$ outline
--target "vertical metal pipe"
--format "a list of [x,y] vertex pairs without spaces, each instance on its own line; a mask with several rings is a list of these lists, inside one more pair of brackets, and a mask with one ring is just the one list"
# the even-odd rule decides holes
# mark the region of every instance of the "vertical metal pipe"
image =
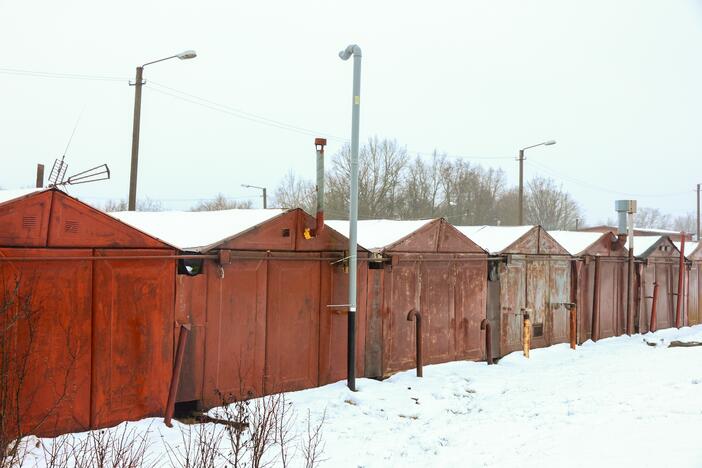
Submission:
[[317,203],[316,212],[316,236],[324,230],[324,205],[325,183],[324,158],[324,148],[327,142],[327,140],[323,138],[315,138],[316,156],[317,181],[316,190],[316,199]]
[[486,359],[488,366],[493,364],[492,352],[491,333],[491,328],[489,320],[486,318],[481,321],[480,329],[485,331],[485,341]]
[[421,317],[421,313],[415,309],[409,311],[407,316],[407,320],[411,322],[414,317],[416,328],[416,373],[417,377],[423,377],[423,369],[422,346],[422,327],[421,325],[422,321]]
[[659,286],[657,282],[653,282],[653,289],[652,306],[649,327],[649,332],[655,332],[657,329],[657,302],[658,298]]
[[267,209],[267,190],[265,187],[262,189],[263,203],[263,209]]
[[37,164],[36,181],[36,188],[42,188],[44,184],[44,169],[45,169],[43,164]]
[[685,232],[680,232],[681,240],[681,245],[679,259],[679,270],[678,279],[676,313],[675,320],[675,324],[676,328],[680,328],[682,326],[681,322],[682,314],[683,301],[684,291],[684,278],[685,254],[684,256],[685,248]]
[[592,314],[592,321],[591,338],[595,342],[599,340],[600,303],[600,256],[596,256],[595,259],[594,284]]
[[570,345],[571,349],[576,349],[578,338],[578,307],[579,289],[580,265],[579,261],[574,259],[575,260],[571,260],[571,278],[569,316],[570,320]]
[[519,185],[518,198],[519,208],[518,225],[523,225],[523,193],[524,189],[523,184],[523,169],[524,155],[524,151],[522,148],[519,152]]
[[128,207],[128,211],[135,211],[136,207],[136,197],[137,181],[140,123],[141,103],[143,76],[143,66],[136,67],[135,92],[132,144],[130,180]]
[[633,335],[634,331],[634,308],[633,304],[634,300],[634,289],[633,285],[634,279],[634,240],[633,217],[633,213],[629,212],[627,215],[627,225],[629,240],[629,247],[627,279],[627,328],[627,335]]
[[529,358],[530,347],[531,329],[531,322],[529,318],[529,314],[526,312],[524,312],[523,321],[523,353],[526,358]]
[[172,428],[172,422],[171,422],[174,412],[175,400],[179,383],[180,376],[187,338],[191,327],[190,324],[181,324],[177,348],[175,360],[173,367],[164,421],[165,425]]
[[349,240],[349,303],[348,326],[347,380],[349,389],[356,391],[355,379],[356,347],[355,341],[356,329],[356,312],[357,300],[356,296],[357,282],[357,231],[358,209],[358,170],[360,103],[361,49],[358,45],[352,44],[338,54],[344,61],[353,56],[354,61],[353,72],[352,114],[351,169],[350,201],[349,212],[350,229]]

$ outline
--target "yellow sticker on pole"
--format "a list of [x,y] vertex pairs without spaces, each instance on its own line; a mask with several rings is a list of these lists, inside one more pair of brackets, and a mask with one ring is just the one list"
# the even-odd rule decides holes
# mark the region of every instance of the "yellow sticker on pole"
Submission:
[[354,96],[354,101],[355,105],[360,105],[360,96]]

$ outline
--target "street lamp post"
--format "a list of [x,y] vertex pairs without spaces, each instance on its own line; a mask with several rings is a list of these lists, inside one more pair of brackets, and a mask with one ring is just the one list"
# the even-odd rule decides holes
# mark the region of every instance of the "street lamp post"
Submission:
[[519,150],[519,189],[518,198],[519,210],[518,225],[523,225],[524,222],[523,215],[523,163],[526,158],[524,156],[524,151],[531,148],[542,146],[554,145],[557,142],[554,140],[549,140],[538,144],[525,147]]
[[352,112],[351,169],[350,203],[349,212],[349,282],[348,323],[347,366],[347,384],[350,390],[356,391],[355,379],[356,367],[356,316],[357,262],[357,229],[358,207],[358,163],[359,141],[361,56],[362,58],[361,48],[353,43],[339,53],[339,57],[343,60],[348,60],[352,55],[354,59],[353,74]]
[[256,186],[252,185],[242,184],[241,187],[258,189],[262,190],[263,208],[264,209],[268,208],[267,207],[267,188],[265,187]]
[[143,69],[145,66],[175,58],[182,60],[196,58],[196,52],[192,50],[188,50],[175,55],[150,62],[136,68],[136,76],[134,84],[135,88],[134,118],[133,125],[132,147],[131,158],[130,184],[128,206],[128,211],[135,211],[136,207],[136,196],[138,163],[138,155],[140,127],[141,100],[143,80]]

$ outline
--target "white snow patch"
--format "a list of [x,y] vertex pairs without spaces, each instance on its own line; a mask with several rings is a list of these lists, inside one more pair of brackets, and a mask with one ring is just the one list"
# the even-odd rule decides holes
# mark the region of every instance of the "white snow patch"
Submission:
[[552,236],[556,242],[566,249],[570,255],[577,255],[581,254],[589,247],[600,240],[602,237],[613,234],[610,232],[604,233],[594,232],[570,231],[554,230],[547,233]]
[[[507,355],[496,365],[488,366],[483,362],[461,361],[424,367],[424,378],[416,378],[414,370],[399,373],[382,382],[366,379],[357,379],[358,392],[349,392],[344,382],[287,394],[297,414],[296,432],[304,433],[308,410],[313,422],[320,420],[325,411],[323,467],[451,466],[530,467],[557,466],[581,467],[608,466],[673,466],[680,468],[702,467],[702,447],[699,443],[699,431],[702,424],[702,347],[667,347],[671,340],[702,341],[702,325],[639,335],[603,339],[595,343],[589,341],[572,351],[567,344],[533,350],[528,360],[519,353]],[[163,441],[173,445],[181,443],[181,423],[172,429],[165,428],[160,419],[152,418],[129,424],[148,434],[152,443],[149,454],[158,466],[169,465]],[[299,458],[292,466],[302,466]],[[650,347],[645,341],[660,344]]]
[[487,251],[492,254],[500,253],[536,226],[484,226],[455,226],[458,230],[475,243]]
[[48,190],[48,188],[31,188],[29,189],[20,189],[4,190],[0,190],[0,204],[8,202],[31,194]]
[[[410,235],[427,224],[433,221],[432,219],[422,220],[391,220],[382,219],[378,220],[359,220],[357,226],[357,244],[369,250],[380,250]],[[343,220],[327,220],[325,224],[347,237],[349,237],[349,221]]]
[[233,209],[229,210],[189,212],[177,211],[149,212],[128,211],[108,213],[121,221],[176,247],[184,251],[205,251],[221,242],[282,214],[286,210],[276,209]]

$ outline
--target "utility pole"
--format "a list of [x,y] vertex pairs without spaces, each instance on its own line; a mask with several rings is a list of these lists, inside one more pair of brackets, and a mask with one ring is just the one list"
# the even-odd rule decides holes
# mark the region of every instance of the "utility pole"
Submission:
[[137,184],[138,162],[141,105],[143,78],[143,66],[136,67],[135,92],[132,144],[130,175],[130,182],[128,204],[128,211],[136,211],[136,194]]
[[44,184],[44,170],[45,168],[43,164],[37,164],[36,181],[36,188],[42,188]]
[[519,150],[519,155],[518,159],[519,163],[519,181],[518,204],[519,204],[518,211],[518,225],[524,225],[523,210],[523,193],[524,189],[523,178],[523,164],[525,159],[524,154],[524,150],[540,146],[547,146],[556,144],[556,140],[549,140],[535,145],[528,146]]
[[358,45],[352,44],[338,54],[342,60],[347,60],[353,55],[352,129],[351,148],[351,168],[349,222],[349,292],[347,362],[347,385],[351,391],[356,391],[355,379],[356,375],[356,311],[357,299],[356,295],[357,283],[357,229],[358,207],[358,177],[359,169],[358,164],[359,142],[360,97],[361,60],[362,54],[361,49]]
[[263,208],[264,209],[268,208],[267,207],[267,188],[265,187],[256,186],[252,185],[243,184],[240,186],[247,188],[253,188],[257,189],[262,190]]
[[176,58],[183,60],[191,59],[196,57],[196,52],[192,50],[188,50],[178,54],[150,62],[136,68],[136,75],[134,84],[135,88],[134,114],[133,121],[132,149],[131,154],[130,182],[128,202],[128,211],[136,211],[136,197],[137,183],[139,142],[140,130],[140,119],[143,79],[143,70],[145,66],[171,59]]

